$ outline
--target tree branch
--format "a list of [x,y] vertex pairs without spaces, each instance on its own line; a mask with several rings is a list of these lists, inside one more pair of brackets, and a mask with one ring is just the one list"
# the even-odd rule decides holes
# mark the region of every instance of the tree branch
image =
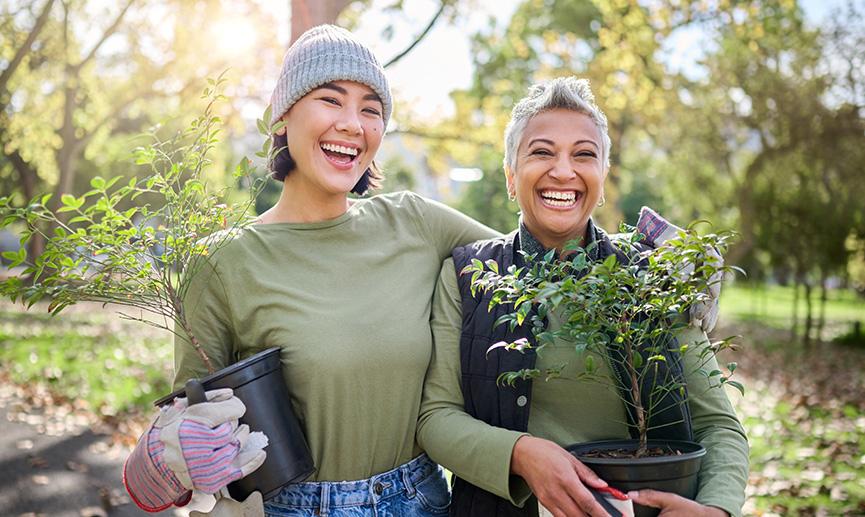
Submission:
[[74,65],[74,69],[79,69],[84,66],[87,62],[93,58],[98,50],[107,39],[116,32],[126,13],[135,1],[136,0],[128,0],[127,4],[122,9],[113,22],[105,31],[100,39],[83,59],[78,64]]
[[416,129],[401,129],[397,130],[389,131],[388,134],[392,135],[396,134],[414,136],[425,139],[443,141],[458,141],[478,145],[491,145],[491,142],[487,141],[483,141],[466,135],[458,135],[429,133]]
[[425,37],[435,24],[442,14],[447,4],[446,0],[442,0],[438,10],[424,29],[408,47],[384,64],[384,69],[394,64],[410,52]]
[[[9,64],[0,75],[0,95],[7,93],[7,86],[10,79],[22,61],[40,32],[44,28],[55,0],[47,0],[43,9],[23,44],[18,49]],[[5,103],[1,103],[0,109],[5,108]]]
[[[117,117],[136,100],[150,97],[154,97],[164,94],[152,89],[150,89],[135,95],[131,96],[119,104],[109,113],[102,118],[92,127],[88,130],[86,134],[77,140],[76,144],[78,149],[87,144],[98,131],[109,122]],[[193,77],[183,85],[178,91],[170,93],[173,95],[181,95],[192,87],[198,80]]]

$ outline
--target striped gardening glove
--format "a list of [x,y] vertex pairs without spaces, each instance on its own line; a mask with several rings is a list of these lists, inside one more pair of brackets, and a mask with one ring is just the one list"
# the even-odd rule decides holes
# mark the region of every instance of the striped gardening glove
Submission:
[[261,448],[242,450],[250,434],[248,426],[238,424],[238,419],[245,413],[246,407],[228,388],[205,392],[207,401],[189,406],[186,398],[179,398],[170,406],[163,407],[149,430],[143,434],[124,466],[123,479],[127,491],[138,506],[147,512],[159,512],[173,505],[182,506],[188,503],[194,490],[214,494],[230,483],[245,476],[260,466],[264,461],[266,454]]
[[[674,237],[684,230],[674,225],[650,208],[645,206],[641,208],[636,230],[644,236],[643,243],[656,248]],[[723,274],[720,270],[710,277],[708,296],[706,300],[693,304],[689,310],[691,324],[698,325],[707,333],[714,329],[719,314],[719,299]],[[724,262],[722,257],[715,248],[707,249],[703,260],[710,262],[720,268]],[[688,276],[694,272],[695,267],[692,263],[683,274]]]

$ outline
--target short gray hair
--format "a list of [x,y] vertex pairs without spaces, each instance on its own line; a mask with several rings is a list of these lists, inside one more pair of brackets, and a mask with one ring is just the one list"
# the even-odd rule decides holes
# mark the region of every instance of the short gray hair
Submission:
[[528,95],[519,101],[512,110],[511,118],[505,130],[505,153],[503,162],[506,170],[515,171],[517,151],[524,131],[529,121],[538,114],[555,109],[565,109],[585,114],[593,120],[601,137],[601,160],[605,171],[609,168],[611,143],[608,133],[608,125],[606,116],[596,104],[588,80],[571,76],[557,78],[533,85],[529,88]]

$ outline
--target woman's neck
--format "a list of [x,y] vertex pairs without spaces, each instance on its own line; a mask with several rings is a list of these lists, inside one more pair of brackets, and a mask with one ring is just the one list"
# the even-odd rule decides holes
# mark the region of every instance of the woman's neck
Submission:
[[587,224],[578,235],[571,237],[555,237],[547,235],[541,235],[540,237],[529,228],[521,221],[520,226],[521,246],[524,251],[541,254],[554,249],[560,257],[569,253],[563,251],[563,247],[574,239],[580,239],[579,246],[584,248],[588,243],[589,238],[588,233],[589,225]]
[[316,189],[304,188],[304,185],[285,182],[280,197],[275,205],[262,214],[259,219],[262,224],[279,223],[306,223],[319,222],[334,219],[344,214],[352,203],[345,193],[341,194],[328,194]]

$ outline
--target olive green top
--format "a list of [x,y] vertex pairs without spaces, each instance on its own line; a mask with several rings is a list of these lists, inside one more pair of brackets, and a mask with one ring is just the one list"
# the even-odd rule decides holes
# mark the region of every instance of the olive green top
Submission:
[[[460,385],[461,374],[459,344],[461,321],[461,300],[453,260],[444,261],[434,297],[431,323],[434,340],[433,356],[425,383],[417,440],[431,458],[469,482],[520,505],[524,504],[529,495],[528,488],[520,478],[510,475],[511,453],[517,439],[524,434],[491,426],[468,415],[464,410],[464,400]],[[551,440],[563,446],[579,442],[629,437],[625,408],[614,389],[590,380],[577,380],[576,375],[584,370],[584,362],[575,355],[573,345],[559,341],[545,347],[539,354],[536,365],[541,370],[567,363],[559,378],[533,381],[528,431],[532,435]],[[689,401],[695,437],[707,450],[700,472],[698,502],[718,507],[735,516],[740,516],[748,473],[748,444],[743,430],[723,389],[706,389],[708,380],[699,374],[688,374]],[[697,327],[688,327],[677,336],[680,343],[706,343],[706,335]],[[698,353],[688,353],[685,357],[686,372],[693,372]],[[551,314],[548,327],[553,330],[561,326],[561,321]],[[595,360],[596,370],[603,371],[608,368],[607,360]],[[717,363],[713,362],[704,367],[712,370]]]
[[[195,276],[184,303],[194,333],[218,368],[272,346],[280,347],[282,364],[294,408],[308,440],[317,471],[310,480],[350,480],[366,478],[391,469],[421,454],[415,435],[422,385],[431,355],[430,310],[432,294],[441,263],[454,247],[498,233],[443,205],[410,193],[395,193],[356,201],[345,214],[333,220],[307,224],[281,223],[252,226],[233,235],[227,244],[211,252],[207,267]],[[207,374],[202,362],[185,339],[176,339],[176,387],[189,378]]]

